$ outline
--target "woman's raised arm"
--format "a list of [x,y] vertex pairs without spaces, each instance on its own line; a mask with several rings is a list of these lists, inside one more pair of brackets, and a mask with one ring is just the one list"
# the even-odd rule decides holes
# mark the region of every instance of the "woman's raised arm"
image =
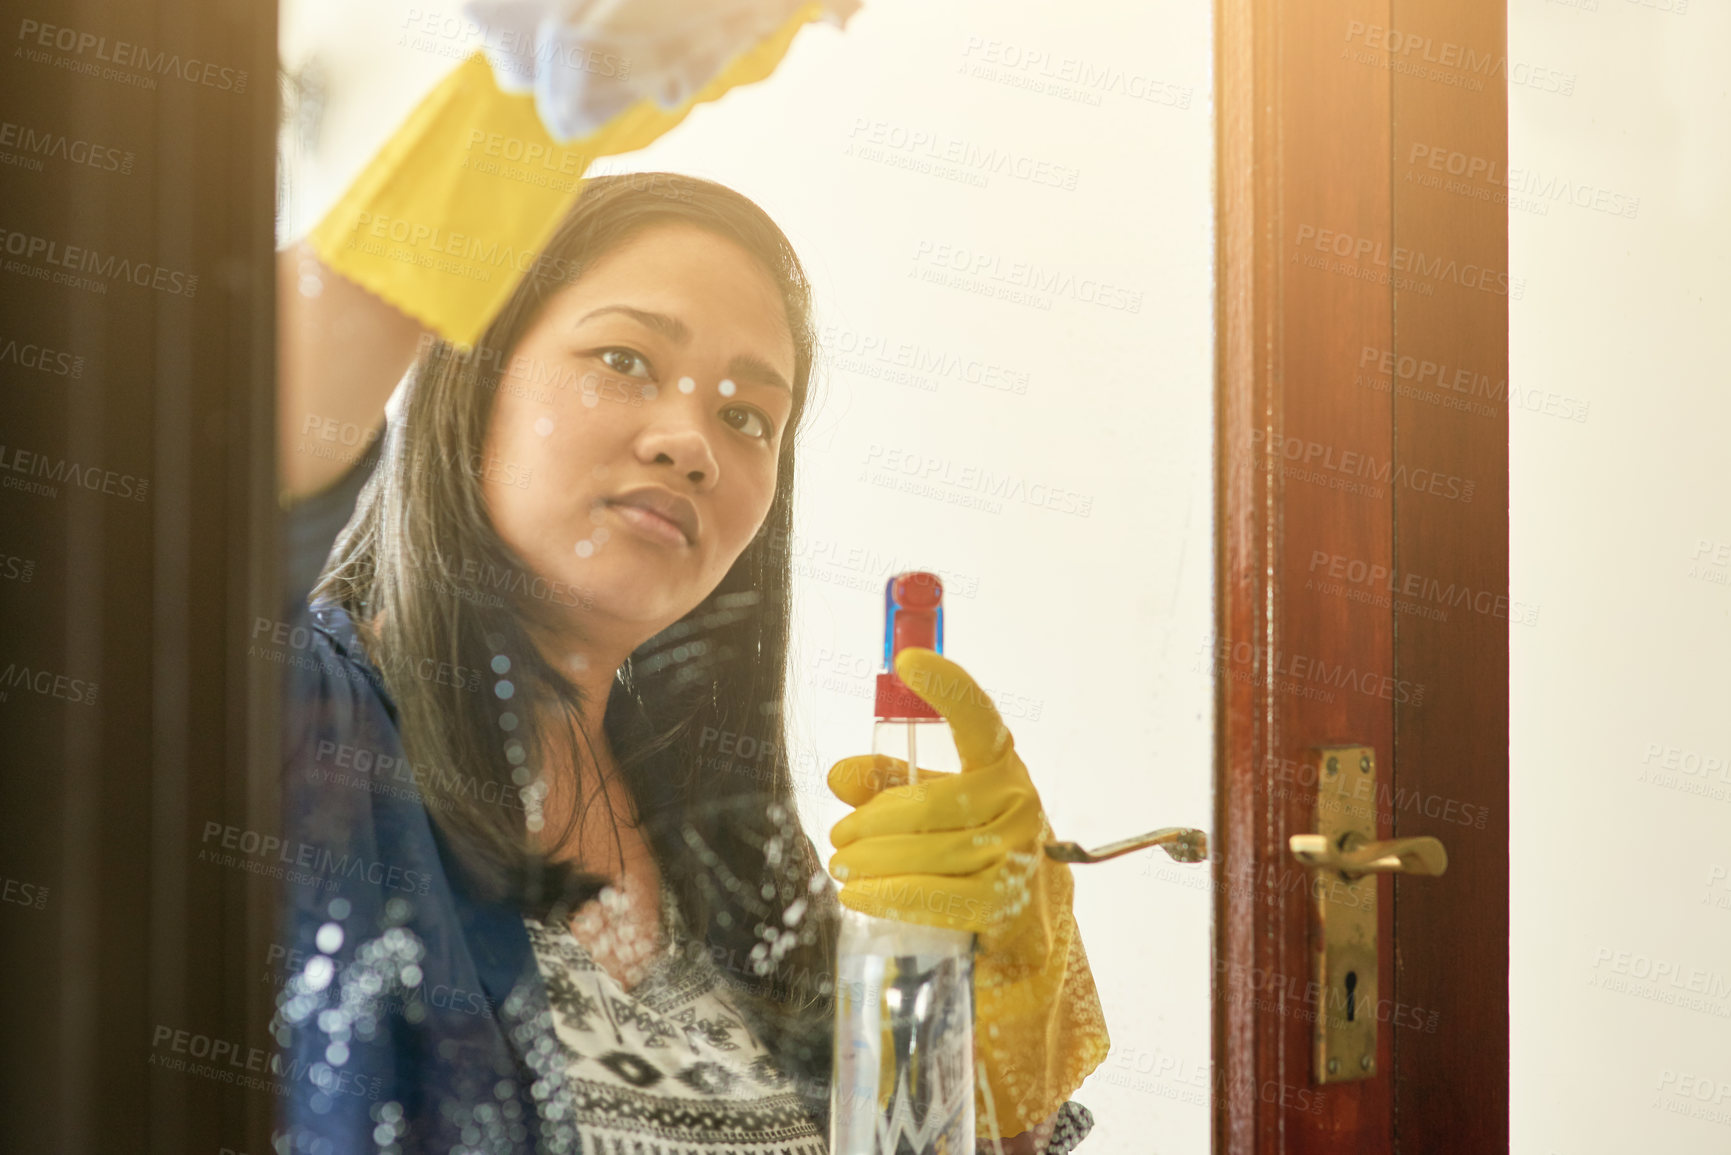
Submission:
[[[426,96],[308,236],[278,253],[279,347],[278,434],[280,494],[285,504],[310,496],[337,480],[360,455],[380,424],[385,403],[409,366],[424,331],[462,345],[473,344],[575,197],[591,159],[641,150],[682,121],[694,107],[770,75],[803,25],[823,18],[842,25],[858,0],[762,0],[744,23],[721,20],[700,0],[643,0],[606,7],[642,48],[645,26],[653,29],[651,54],[662,67],[678,66],[677,102],[665,108],[638,89],[665,75],[642,67],[605,74],[559,67],[564,54],[533,53],[533,93],[520,90],[524,78],[502,59],[513,92],[503,91],[485,54],[477,49]],[[616,30],[606,23],[570,34],[605,46]],[[582,138],[555,139],[542,116]]]
[[279,493],[284,504],[298,501],[332,484],[358,457],[381,425],[386,401],[411,363],[424,326],[321,262],[310,245],[301,240],[277,253],[278,345],[277,408]]

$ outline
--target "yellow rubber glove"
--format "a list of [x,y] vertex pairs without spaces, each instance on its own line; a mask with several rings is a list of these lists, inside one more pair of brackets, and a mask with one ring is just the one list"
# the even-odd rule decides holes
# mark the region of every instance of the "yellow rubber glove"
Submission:
[[668,110],[648,99],[637,101],[588,136],[561,147],[538,117],[532,93],[507,94],[497,85],[485,55],[478,50],[435,87],[373,158],[308,238],[321,261],[456,345],[472,346],[533,263],[580,190],[583,172],[595,157],[627,153],[645,147],[684,120],[692,108],[768,76],[781,62],[798,30],[825,15],[823,5],[813,0],[767,38],[736,57],[684,104]]
[[837,850],[828,863],[843,904],[864,914],[975,932],[975,1054],[990,1093],[976,1092],[977,1131],[985,1138],[992,1120],[1002,1138],[1030,1131],[1053,1114],[1107,1055],[1110,1043],[1095,984],[1072,912],[1073,881],[1069,866],[1046,857],[1043,848],[1052,835],[1038,794],[993,702],[960,666],[929,649],[909,647],[895,656],[896,675],[948,720],[960,755],[961,774],[921,772],[919,782],[908,784],[906,762],[879,754],[842,759],[828,773],[831,790],[856,808],[830,831]]

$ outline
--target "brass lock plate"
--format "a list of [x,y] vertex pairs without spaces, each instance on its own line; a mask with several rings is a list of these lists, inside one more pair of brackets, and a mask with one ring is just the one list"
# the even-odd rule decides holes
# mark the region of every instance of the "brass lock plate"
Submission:
[[[1325,1084],[1368,1079],[1376,1073],[1378,984],[1377,874],[1350,877],[1334,869],[1316,869],[1313,878],[1312,976],[1321,999],[1313,1029],[1315,1082]],[[1374,748],[1366,746],[1315,747],[1317,794],[1314,831],[1326,837],[1330,846],[1343,849],[1352,834],[1368,842],[1376,839]]]

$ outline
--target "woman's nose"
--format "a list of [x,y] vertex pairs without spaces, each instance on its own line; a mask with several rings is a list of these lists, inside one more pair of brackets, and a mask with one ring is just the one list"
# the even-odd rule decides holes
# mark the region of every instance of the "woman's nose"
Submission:
[[700,426],[702,415],[694,411],[694,406],[657,406],[651,410],[651,419],[639,436],[635,448],[638,459],[646,464],[670,466],[680,476],[701,491],[712,489],[719,480],[719,467],[708,438]]

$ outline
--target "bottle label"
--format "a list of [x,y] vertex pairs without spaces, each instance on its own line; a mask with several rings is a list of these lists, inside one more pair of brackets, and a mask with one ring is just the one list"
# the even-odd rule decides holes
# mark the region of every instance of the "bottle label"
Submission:
[[832,1091],[832,1155],[962,1155],[973,1151],[972,957],[969,953],[883,955],[848,952],[844,942],[838,969],[835,1082]]

